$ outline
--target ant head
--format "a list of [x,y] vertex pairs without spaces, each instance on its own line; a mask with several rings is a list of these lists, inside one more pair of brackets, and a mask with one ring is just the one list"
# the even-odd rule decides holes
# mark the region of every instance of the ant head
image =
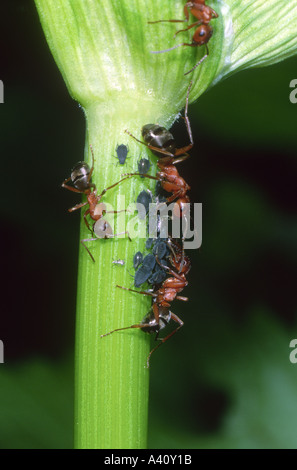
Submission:
[[213,28],[209,25],[202,24],[197,28],[193,37],[193,44],[196,45],[200,46],[208,43],[213,33]]
[[148,124],[142,127],[142,135],[144,140],[150,149],[152,147],[163,149],[163,153],[151,149],[154,154],[160,159],[164,158],[168,158],[168,154],[175,155],[176,147],[175,140],[172,134],[165,128],[156,124]]
[[71,180],[75,188],[83,192],[90,188],[90,170],[91,172],[89,165],[85,162],[79,161],[73,168],[71,172]]

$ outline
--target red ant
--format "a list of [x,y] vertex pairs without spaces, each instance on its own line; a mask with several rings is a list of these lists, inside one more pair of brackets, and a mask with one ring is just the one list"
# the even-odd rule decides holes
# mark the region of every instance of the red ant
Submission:
[[168,49],[160,51],[151,51],[151,53],[159,53],[168,52],[182,46],[186,46],[195,47],[205,45],[206,49],[206,53],[192,69],[183,75],[187,75],[196,69],[209,55],[209,50],[207,45],[213,33],[213,30],[209,23],[213,19],[219,17],[215,10],[205,4],[205,0],[194,0],[194,1],[186,3],[184,7],[185,20],[161,20],[149,22],[147,23],[151,24],[163,22],[189,22],[189,10],[194,17],[198,20],[184,29],[180,30],[175,33],[174,38],[181,32],[187,31],[192,28],[198,26],[194,33],[191,43],[182,43]]
[[137,173],[128,173],[121,176],[129,177],[137,175],[160,181],[163,189],[168,192],[172,192],[172,196],[167,198],[167,202],[172,202],[177,199],[175,208],[173,212],[176,217],[181,217],[185,204],[191,202],[186,193],[191,188],[179,174],[175,165],[189,158],[188,151],[194,146],[190,124],[188,117],[188,107],[189,93],[192,85],[191,81],[188,89],[186,98],[185,115],[184,117],[190,141],[190,144],[181,148],[176,148],[175,140],[172,134],[165,128],[155,124],[149,124],[142,127],[142,135],[145,142],[139,140],[128,131],[124,131],[138,142],[148,147],[159,158],[157,165],[160,170],[155,176]]
[[[87,215],[90,214],[90,216],[96,223],[106,212],[105,204],[99,202],[106,192],[116,186],[127,178],[122,179],[110,186],[104,189],[98,196],[95,184],[90,182],[94,168],[94,155],[92,145],[90,145],[92,156],[92,165],[91,170],[86,162],[78,162],[72,170],[70,177],[64,180],[62,187],[77,193],[85,194],[87,198],[87,201],[76,205],[68,210],[70,212],[77,210],[89,204],[89,209],[86,210],[83,216],[86,226],[90,230],[90,226],[87,220]],[[73,187],[67,184],[71,180]],[[120,211],[110,211],[113,213],[117,213]]]
[[[78,162],[72,170],[70,177],[64,180],[62,187],[77,193],[85,194],[87,198],[87,201],[78,204],[68,210],[70,213],[87,205],[90,205],[83,215],[86,226],[90,231],[91,229],[87,219],[88,213],[94,222],[92,229],[96,236],[96,238],[86,239],[81,240],[82,245],[85,247],[94,262],[95,262],[94,258],[84,243],[84,242],[96,240],[99,238],[112,238],[116,236],[127,232],[123,232],[119,234],[113,234],[113,230],[108,222],[101,217],[107,213],[118,213],[123,211],[107,211],[105,204],[100,202],[101,199],[106,192],[114,187],[127,178],[124,178],[103,190],[98,196],[97,193],[96,185],[90,181],[91,179],[94,168],[94,155],[92,145],[90,145],[92,156],[92,165],[91,170],[87,162]],[[67,184],[71,180],[73,187]]]
[[[140,328],[144,332],[151,334],[156,333],[155,340],[159,340],[161,342],[151,350],[147,358],[147,368],[149,368],[149,364],[150,358],[153,352],[160,346],[177,332],[184,324],[182,320],[176,315],[170,311],[168,307],[159,307],[155,302],[149,311],[140,323],[136,324],[126,327],[115,329],[105,334],[101,335],[101,338],[111,334],[117,331],[133,328]],[[162,329],[166,327],[170,320],[172,320],[178,324],[177,328],[164,338],[158,338],[159,333]]]
[[142,291],[138,291],[117,285],[116,287],[141,294],[154,297],[153,306],[140,323],[127,327],[119,328],[100,336],[102,337],[106,336],[116,331],[132,328],[140,328],[142,331],[150,333],[157,333],[155,339],[158,339],[159,331],[167,325],[171,319],[180,325],[168,335],[160,340],[161,341],[156,347],[152,349],[147,359],[147,367],[149,367],[149,361],[152,354],[157,348],[177,332],[184,324],[180,318],[169,310],[170,304],[175,298],[186,302],[188,298],[177,295],[183,288],[187,286],[186,275],[189,271],[191,266],[189,258],[184,255],[183,249],[170,238],[170,244],[168,243],[173,254],[170,258],[171,263],[179,272],[179,274],[163,264],[156,258],[158,263],[162,268],[167,270],[173,277],[167,278],[156,292]]

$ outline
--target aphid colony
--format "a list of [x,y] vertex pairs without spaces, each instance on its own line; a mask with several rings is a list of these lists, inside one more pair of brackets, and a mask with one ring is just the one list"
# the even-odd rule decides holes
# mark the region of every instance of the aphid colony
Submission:
[[[88,207],[83,216],[87,228],[96,235],[96,238],[83,239],[81,241],[94,263],[95,259],[84,242],[98,240],[98,238],[113,238],[120,234],[114,234],[110,225],[103,217],[107,213],[105,204],[101,202],[102,197],[110,190],[125,180],[135,176],[156,180],[168,196],[162,199],[167,203],[175,202],[173,216],[180,218],[184,217],[184,205],[190,201],[187,191],[191,188],[179,174],[176,165],[189,157],[188,152],[193,146],[193,140],[188,115],[188,106],[189,94],[192,83],[190,83],[187,93],[185,111],[185,120],[190,143],[182,148],[177,148],[173,135],[163,127],[151,124],[143,126],[142,131],[143,141],[139,140],[127,131],[130,136],[142,144],[147,146],[158,158],[157,166],[159,170],[155,177],[144,172],[150,169],[150,160],[142,159],[138,161],[138,172],[125,174],[122,179],[104,189],[98,195],[96,186],[91,180],[94,168],[94,153],[91,145],[92,163],[91,169],[85,162],[78,162],[71,171],[71,176],[62,183],[62,187],[86,195],[87,201],[76,205],[69,209],[69,213],[88,205]],[[179,330],[183,324],[182,320],[170,310],[171,304],[175,299],[187,301],[187,297],[179,295],[188,283],[186,278],[191,266],[189,257],[184,253],[183,244],[183,238],[181,244],[169,235],[165,238],[160,238],[159,224],[156,238],[148,238],[146,242],[146,249],[153,251],[145,256],[140,252],[135,253],[133,260],[133,265],[135,269],[134,285],[137,289],[147,282],[151,285],[151,289],[139,291],[121,286],[116,287],[143,295],[152,297],[152,307],[140,323],[111,331],[100,337],[106,336],[116,331],[131,328],[138,328],[147,333],[155,333],[159,343],[150,353],[147,359],[148,367],[151,354],[163,343]],[[144,218],[149,210],[149,205],[152,201],[152,194],[147,190],[143,190],[137,198],[137,202],[145,208]],[[162,339],[158,338],[159,333],[171,320],[177,324],[176,328]],[[124,265],[126,260],[114,260],[113,264]],[[92,219],[93,224],[91,228],[87,216]],[[72,185],[67,184],[71,181]]]
[[[91,145],[92,163],[91,169],[85,162],[78,162],[72,170],[71,176],[62,183],[63,187],[77,193],[85,194],[87,201],[70,208],[69,213],[88,205],[83,217],[86,225],[93,235],[91,238],[82,239],[81,242],[88,252],[93,262],[96,261],[85,243],[103,238],[114,238],[121,234],[127,234],[130,240],[128,231],[114,234],[111,225],[103,218],[107,212],[106,206],[101,200],[108,191],[124,181],[132,177],[148,178],[157,181],[157,193],[161,189],[166,196],[157,195],[155,202],[168,204],[175,203],[172,216],[181,220],[185,218],[190,199],[188,195],[190,187],[178,171],[176,165],[186,160],[189,156],[188,152],[193,146],[193,139],[188,114],[188,105],[191,82],[187,92],[184,118],[189,138],[189,144],[178,149],[174,137],[167,129],[156,124],[147,124],[142,127],[142,141],[135,137],[128,130],[124,131],[139,143],[146,146],[158,159],[157,164],[158,170],[155,176],[148,174],[152,163],[144,157],[137,161],[138,172],[123,174],[121,179],[103,190],[98,195],[96,186],[92,181],[92,176],[94,169],[94,153]],[[175,334],[183,325],[182,320],[171,311],[171,304],[175,299],[187,302],[189,298],[179,295],[188,284],[186,277],[191,267],[190,259],[184,252],[184,238],[179,241],[169,235],[162,237],[161,229],[162,217],[158,216],[156,237],[149,237],[146,242],[147,255],[140,252],[135,253],[133,260],[133,266],[135,270],[134,283],[135,288],[139,288],[147,283],[152,287],[146,290],[137,290],[122,286],[115,286],[121,289],[147,296],[152,297],[152,305],[149,311],[140,322],[130,326],[126,326],[115,329],[101,336],[106,336],[118,331],[134,328],[140,329],[144,332],[152,334],[156,333],[155,339],[159,341],[156,347],[152,349],[147,359],[147,368],[153,352],[162,344]],[[203,62],[209,53],[207,44],[211,37],[212,31],[210,24],[211,19],[218,17],[217,13],[205,4],[205,0],[198,0],[184,4],[185,20],[160,20],[149,23],[170,22],[181,22],[189,20],[189,10],[198,20],[182,30],[176,32],[175,36],[180,33],[197,26],[191,43],[182,43],[169,49],[156,52],[158,53],[170,51],[181,46],[198,46],[205,45],[207,54],[186,74],[191,72]],[[145,189],[139,193],[136,201],[144,210],[139,212],[139,217],[143,219],[147,218],[151,204],[154,198],[151,192]],[[126,144],[119,144],[115,149],[117,165],[125,165],[128,158],[129,148]],[[164,329],[171,320],[176,324],[176,328],[163,338],[158,337],[160,331]],[[114,260],[112,264],[124,266],[127,260]],[[91,228],[88,220],[88,216],[94,222]]]

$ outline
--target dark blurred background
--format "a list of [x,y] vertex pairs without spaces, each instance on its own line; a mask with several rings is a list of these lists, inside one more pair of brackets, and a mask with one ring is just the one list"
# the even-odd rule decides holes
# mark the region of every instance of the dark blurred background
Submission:
[[[297,78],[297,58],[269,68],[242,72],[211,89],[189,108],[195,143],[190,160],[183,164],[183,175],[192,187],[190,200],[203,203],[203,244],[197,252],[191,252],[192,265],[187,291],[190,301],[187,305],[175,302],[173,311],[185,321],[185,327],[153,357],[151,368],[149,447],[154,448],[297,448],[297,365],[289,362],[289,341],[297,336],[296,312],[297,296],[297,199],[296,195],[297,155],[296,133],[297,105],[289,102],[290,81]],[[64,209],[74,204],[71,193],[61,190],[60,185],[74,163],[83,157],[85,126],[83,113],[70,97],[48,48],[32,1],[11,0],[1,4],[0,21],[0,78],[4,84],[4,104],[0,104],[1,130],[0,134],[2,189],[1,220],[1,304],[0,337],[4,344],[5,363],[0,365],[0,448],[72,448],[73,359],[79,217],[68,217]],[[182,122],[174,124],[174,131],[182,147],[187,137]]]

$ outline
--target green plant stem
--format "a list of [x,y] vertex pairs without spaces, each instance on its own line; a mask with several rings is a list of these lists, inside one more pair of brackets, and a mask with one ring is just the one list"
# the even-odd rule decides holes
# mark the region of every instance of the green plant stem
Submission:
[[[130,242],[128,237],[89,242],[88,246],[96,260],[94,264],[82,245],[79,254],[79,266],[76,341],[75,444],[76,448],[145,448],[147,436],[147,420],[149,371],[146,367],[146,359],[149,352],[150,337],[137,329],[122,331],[100,339],[100,335],[115,329],[138,323],[149,309],[151,302],[150,298],[115,288],[116,284],[128,287],[133,287],[133,280],[129,272],[133,273],[133,255],[139,250],[144,251],[145,239],[134,239]],[[122,103],[121,109],[113,108],[111,103],[95,105],[86,111],[88,129],[86,151],[86,160],[91,161],[89,143],[93,145],[95,156],[94,181],[100,194],[102,189],[112,184],[121,178],[121,173],[137,170],[137,162],[140,157],[138,144],[124,132],[128,122],[132,122],[129,115],[129,104]],[[135,177],[122,182],[103,197],[102,201],[110,203],[115,207],[116,198],[120,195],[125,195],[127,205],[135,200],[139,192],[148,186],[153,187],[154,181]],[[122,142],[129,146],[127,164],[122,167],[114,157],[116,146]],[[91,238],[83,221],[81,227],[81,238]],[[126,265],[122,266],[113,265],[111,261],[124,258]],[[139,129],[128,128],[138,136]],[[147,150],[143,145],[142,157],[146,156]],[[133,215],[121,214],[126,220]],[[121,216],[117,214],[115,221]],[[136,113],[135,104],[132,108]]]

